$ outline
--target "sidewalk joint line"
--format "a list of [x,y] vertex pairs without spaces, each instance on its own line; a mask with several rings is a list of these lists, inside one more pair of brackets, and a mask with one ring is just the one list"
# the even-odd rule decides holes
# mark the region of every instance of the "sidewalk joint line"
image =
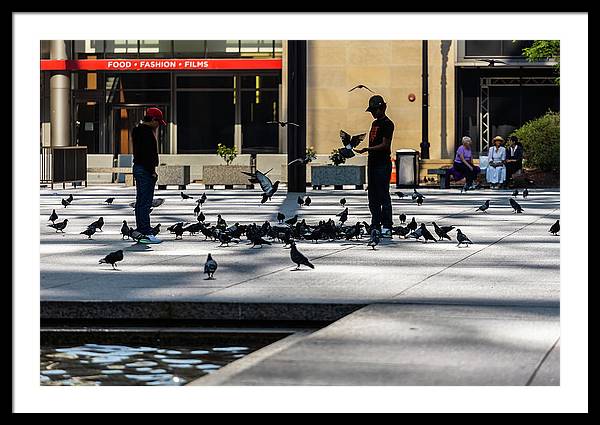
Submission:
[[533,372],[531,376],[525,385],[526,386],[530,386],[532,382],[541,368],[544,363],[556,346],[560,340],[559,336],[552,346],[545,354],[538,365]]

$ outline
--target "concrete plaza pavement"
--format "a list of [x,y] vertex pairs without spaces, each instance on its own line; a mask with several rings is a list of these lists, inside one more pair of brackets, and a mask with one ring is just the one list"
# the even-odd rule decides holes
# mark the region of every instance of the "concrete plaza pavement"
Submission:
[[[116,184],[61,190],[40,189],[40,290],[42,303],[80,302],[184,302],[188,303],[287,306],[305,303],[316,305],[356,305],[358,310],[314,333],[299,338],[236,373],[222,372],[228,378],[219,382],[228,385],[312,384],[351,385],[558,385],[559,377],[560,236],[553,236],[547,231],[560,215],[559,190],[531,189],[529,199],[517,198],[525,213],[514,214],[508,202],[511,190],[479,190],[460,194],[459,190],[419,189],[426,196],[422,207],[407,198],[392,197],[395,225],[401,212],[434,230],[431,222],[459,227],[475,244],[458,248],[455,240],[423,243],[412,239],[383,241],[374,251],[366,246],[366,241],[298,242],[298,248],[312,261],[316,268],[295,271],[287,250],[280,243],[253,249],[244,241],[223,248],[199,235],[177,240],[165,228],[178,221],[194,222],[194,200],[182,200],[178,190],[157,191],[154,196],[164,198],[166,202],[151,213],[152,224],[161,223],[163,244],[144,246],[121,240],[119,231],[123,219],[134,225],[133,209],[127,205],[135,199],[134,189]],[[313,201],[311,207],[297,207],[297,193],[287,193],[283,187],[267,204],[261,205],[259,190],[204,190],[202,185],[191,184],[185,192],[196,198],[205,191],[208,198],[201,210],[212,224],[220,213],[228,224],[275,221],[278,210],[290,217],[297,213],[310,224],[329,218],[342,210],[338,200],[345,196],[349,210],[348,224],[370,220],[365,190],[307,190]],[[120,248],[126,253],[116,272],[98,263],[98,259]],[[46,226],[53,207],[61,219],[70,219],[64,235]],[[203,265],[209,251],[220,265],[213,280],[204,280]],[[101,215],[107,224],[89,240],[79,233]],[[487,214],[474,210],[488,198],[492,202]],[[64,209],[59,201],[72,192],[74,203]],[[107,197],[116,197],[112,206],[104,203]],[[203,382],[218,379],[218,372]]]

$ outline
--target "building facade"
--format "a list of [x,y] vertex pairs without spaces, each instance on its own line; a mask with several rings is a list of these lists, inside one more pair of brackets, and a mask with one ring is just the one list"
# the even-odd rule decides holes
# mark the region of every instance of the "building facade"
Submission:
[[[51,78],[58,71],[70,76],[70,144],[87,146],[90,157],[109,159],[132,153],[130,131],[140,121],[145,107],[156,106],[162,109],[169,124],[160,134],[161,162],[192,165],[192,178],[201,178],[201,164],[220,162],[215,153],[217,143],[238,147],[238,163],[247,163],[249,154],[257,154],[260,168],[261,159],[279,171],[287,158],[287,130],[265,122],[287,118],[287,42],[280,40],[65,40],[66,59],[54,60],[50,41],[41,41],[41,145],[51,145]],[[423,92],[423,47],[421,40],[312,40],[307,42],[306,95],[307,112],[306,145],[316,148],[319,162],[326,162],[332,150],[340,146],[339,129],[354,134],[368,131],[372,118],[365,110],[371,92],[364,89],[348,90],[361,83],[384,97],[388,105],[388,114],[396,125],[392,149],[409,148],[420,150],[422,139],[423,99],[427,98],[427,124],[431,163],[450,161],[463,135],[473,138],[476,152],[485,152],[489,142],[496,134],[505,137],[525,122],[542,115],[548,110],[559,111],[559,89],[555,82],[556,75],[551,61],[530,63],[522,55],[522,49],[532,42],[494,40],[428,40],[427,45],[427,97]],[[358,156],[349,163],[365,163],[366,158]]]

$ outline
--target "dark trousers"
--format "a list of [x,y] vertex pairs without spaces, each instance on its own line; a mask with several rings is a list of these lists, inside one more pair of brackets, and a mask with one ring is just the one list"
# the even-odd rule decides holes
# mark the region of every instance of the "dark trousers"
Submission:
[[392,229],[392,206],[389,189],[392,166],[391,161],[385,165],[368,165],[368,197],[369,207],[372,217],[371,226],[378,229],[382,227]]
[[133,174],[136,186],[136,205],[135,209],[136,225],[136,230],[145,235],[151,234],[152,228],[150,224],[150,210],[152,203],[156,181],[151,172],[139,165],[133,164]]
[[473,171],[470,170],[464,163],[460,162],[461,163],[455,162],[454,164],[454,168],[464,175],[466,180],[466,184],[467,186],[471,186],[474,180],[477,176],[477,173],[475,168],[473,165]]
[[512,176],[512,175],[522,168],[521,160],[516,162],[510,162],[506,163],[507,178],[507,182]]

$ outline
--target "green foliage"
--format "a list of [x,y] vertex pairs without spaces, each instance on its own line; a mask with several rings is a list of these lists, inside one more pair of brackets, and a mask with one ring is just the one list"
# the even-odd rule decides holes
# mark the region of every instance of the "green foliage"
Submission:
[[329,157],[330,160],[332,161],[333,165],[337,166],[344,163],[347,159],[341,155],[339,151],[341,150],[337,149],[334,149]]
[[[556,74],[560,73],[560,40],[535,40],[530,48],[523,48],[523,54],[530,62],[547,60],[551,59],[556,60],[557,64],[555,66]],[[560,76],[556,78],[556,83],[559,84],[560,80]]]
[[525,123],[522,127],[512,133],[517,136],[523,144],[525,163],[529,168],[538,168],[544,171],[558,171],[560,164],[560,114],[555,112],[550,111],[543,116]]
[[313,161],[317,157],[316,152],[312,146],[306,149],[306,156],[308,160],[309,163]]
[[218,143],[217,148],[217,155],[219,155],[226,163],[226,165],[228,165],[236,158],[237,154],[237,150],[235,146],[230,148],[220,143]]

